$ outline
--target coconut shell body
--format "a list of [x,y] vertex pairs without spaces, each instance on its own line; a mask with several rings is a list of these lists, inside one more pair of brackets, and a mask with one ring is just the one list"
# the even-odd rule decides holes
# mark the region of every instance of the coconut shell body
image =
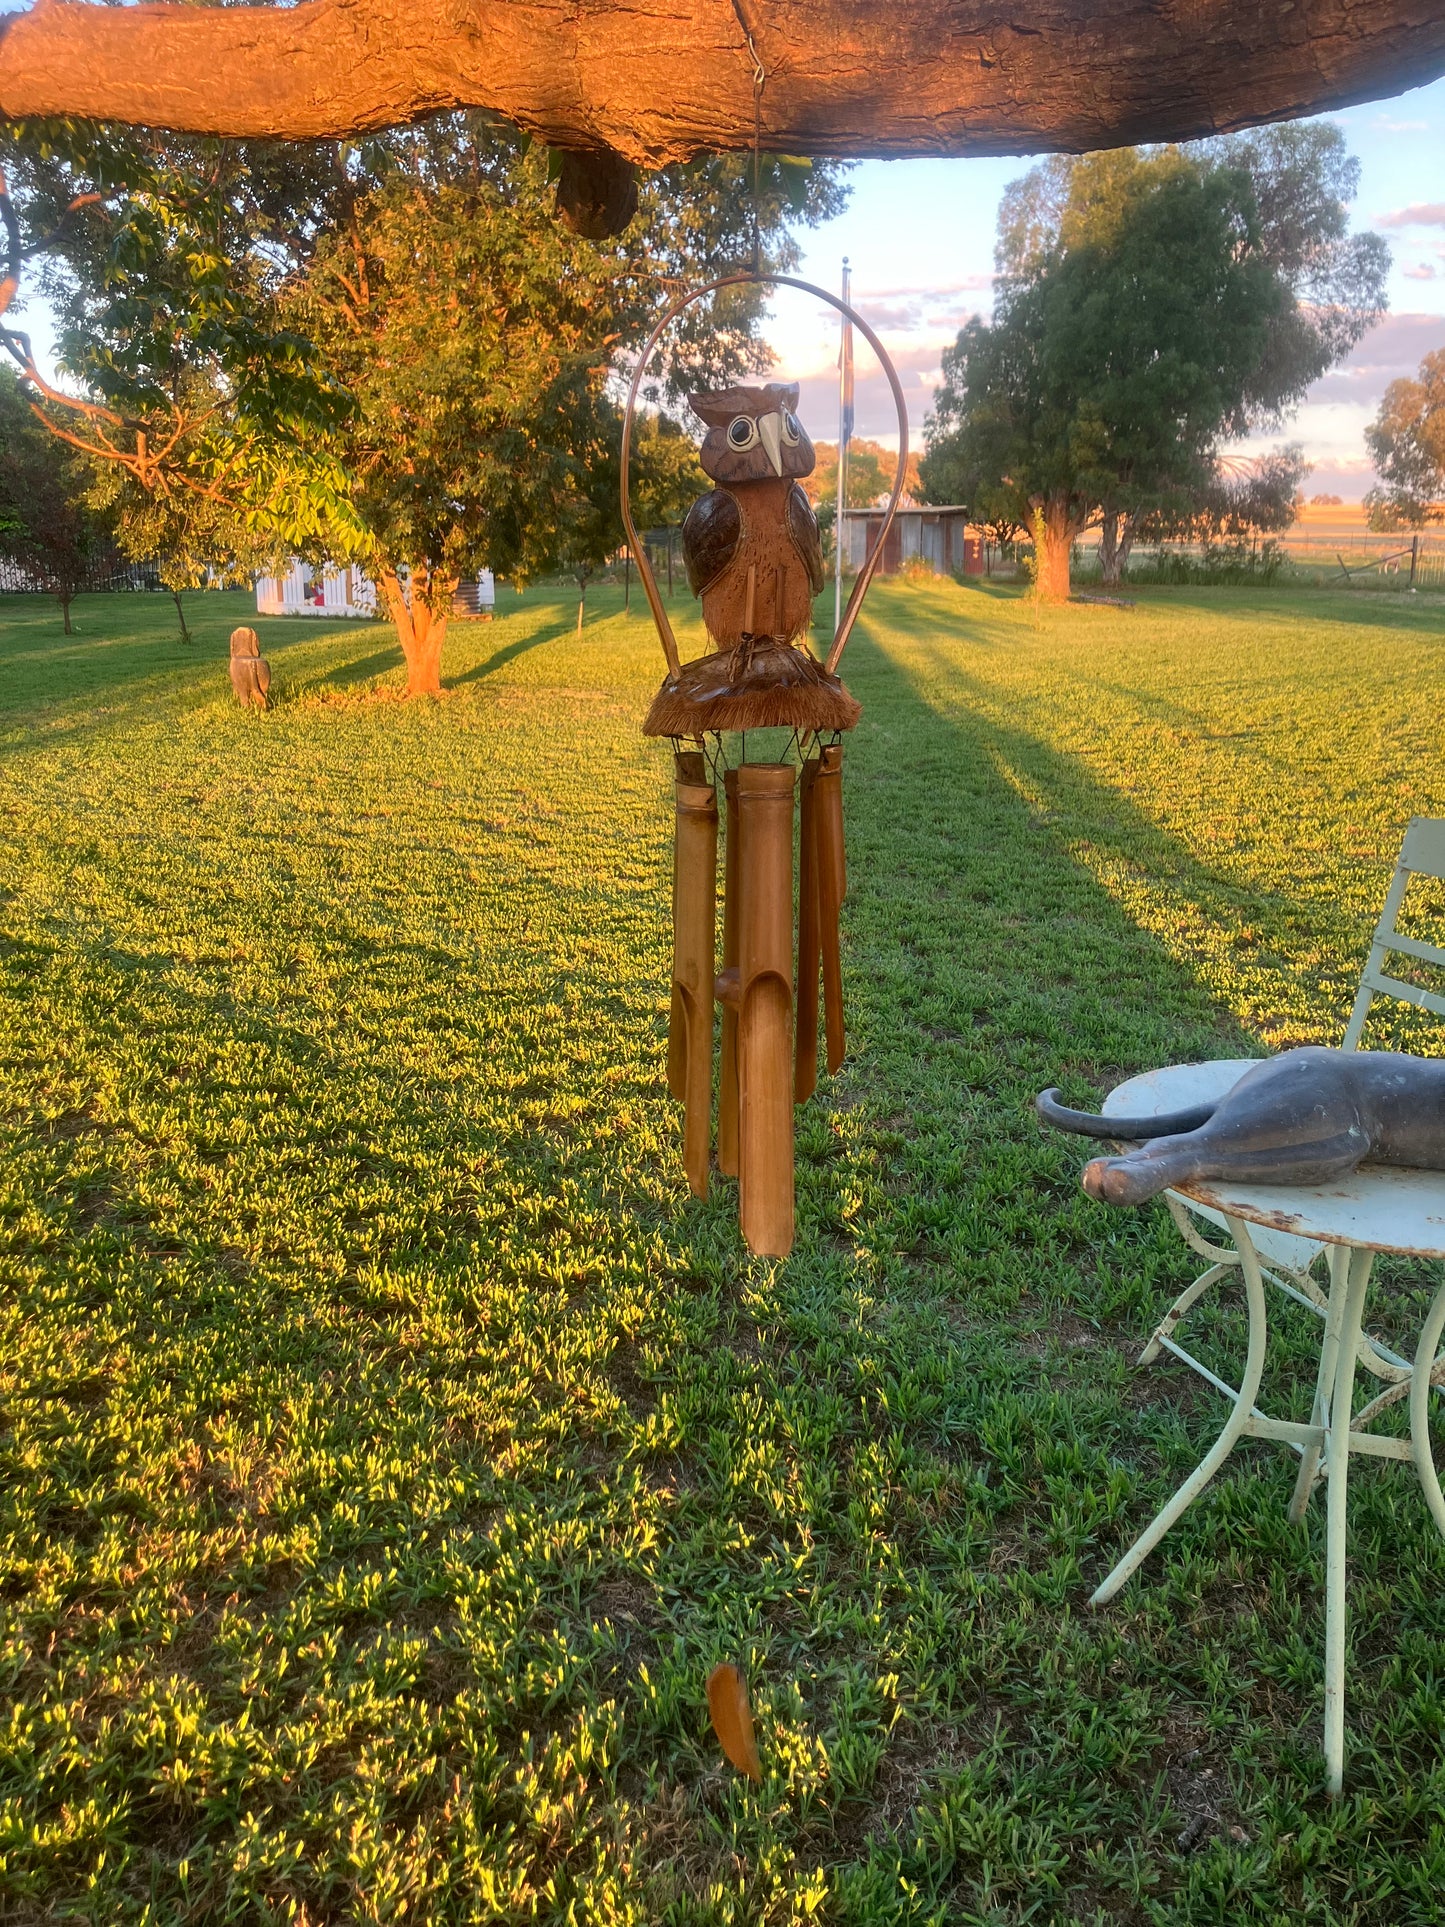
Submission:
[[753,627],[756,633],[792,642],[809,628],[813,598],[825,580],[817,520],[802,488],[788,477],[738,482],[715,489],[695,503],[683,526],[683,544],[691,588],[701,596],[706,631],[720,651],[736,647],[746,632],[749,570],[753,571]]

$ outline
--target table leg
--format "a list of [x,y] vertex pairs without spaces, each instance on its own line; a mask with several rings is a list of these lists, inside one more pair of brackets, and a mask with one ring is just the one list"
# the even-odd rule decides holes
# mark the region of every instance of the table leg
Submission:
[[1104,1604],[1118,1592],[1193,1501],[1205,1489],[1236,1444],[1250,1416],[1262,1380],[1267,1332],[1265,1296],[1258,1258],[1244,1222],[1228,1217],[1227,1222],[1239,1255],[1245,1285],[1249,1319],[1249,1337],[1245,1369],[1233,1411],[1210,1452],[1095,1591],[1090,1600],[1091,1607]]
[[1435,1468],[1429,1430],[1429,1412],[1432,1393],[1432,1374],[1442,1333],[1445,1329],[1445,1285],[1441,1285],[1426,1317],[1416,1351],[1410,1389],[1410,1419],[1412,1448],[1415,1465],[1427,1503],[1439,1530],[1445,1535],[1445,1500]]
[[[1324,1428],[1338,1364],[1340,1332],[1347,1297],[1352,1252],[1350,1247],[1333,1245],[1329,1248],[1330,1294],[1310,1424]],[[1287,1514],[1291,1522],[1298,1523],[1304,1518],[1319,1473],[1322,1445],[1306,1446]]]
[[1324,1446],[1327,1480],[1327,1536],[1324,1746],[1328,1791],[1332,1796],[1342,1790],[1344,1758],[1344,1675],[1347,1598],[1346,1558],[1348,1477],[1353,1392],[1365,1297],[1375,1254],[1352,1249],[1347,1260],[1347,1290],[1339,1334],[1334,1384],[1330,1392]]

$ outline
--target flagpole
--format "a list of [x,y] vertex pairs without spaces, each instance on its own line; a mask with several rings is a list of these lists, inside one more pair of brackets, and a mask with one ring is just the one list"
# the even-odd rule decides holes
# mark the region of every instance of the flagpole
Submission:
[[[850,414],[852,402],[851,330],[846,315],[842,322],[839,361],[839,424],[837,448],[837,475],[835,521],[835,606],[834,632],[835,637],[841,620],[841,587],[844,528],[845,478],[847,443],[851,430]],[[848,257],[844,257],[842,267],[842,298],[845,304],[849,301],[851,276]]]

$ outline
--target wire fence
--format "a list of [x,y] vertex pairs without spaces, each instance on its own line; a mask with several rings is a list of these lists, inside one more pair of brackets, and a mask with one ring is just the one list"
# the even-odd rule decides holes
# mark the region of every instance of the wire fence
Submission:
[[1295,526],[1276,539],[1293,566],[1319,571],[1325,579],[1332,577],[1342,585],[1373,578],[1387,585],[1416,588],[1445,586],[1445,535],[1355,533],[1341,534]]
[[[1326,586],[1406,591],[1445,588],[1445,533],[1427,532],[1395,533],[1348,532],[1298,525],[1274,535],[1213,543],[1179,540],[1137,544],[1129,553],[1124,581],[1243,583],[1253,581],[1278,585]],[[1097,535],[1085,538],[1075,549],[1075,565],[1086,579],[1098,569]]]
[[[162,590],[163,586],[154,563],[137,563],[108,559],[95,565],[74,585],[76,593],[100,593]],[[0,594],[53,594],[57,592],[55,582],[9,558],[0,557]]]

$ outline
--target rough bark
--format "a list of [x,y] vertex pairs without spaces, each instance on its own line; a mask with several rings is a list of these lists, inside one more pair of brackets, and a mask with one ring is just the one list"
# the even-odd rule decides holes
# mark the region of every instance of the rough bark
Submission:
[[769,151],[846,156],[1066,152],[1197,135],[1343,106],[1421,85],[1445,72],[1445,13],[1436,0],[1299,0],[1291,7],[1241,0],[1154,4],[1149,0],[1036,0],[1023,14],[999,0],[769,0],[648,0],[624,7],[601,0],[306,0],[295,8],[56,4],[4,20],[0,48],[0,112],[5,118],[88,117],[228,136],[339,137],[459,106],[490,108],[564,150],[610,150],[644,166],[752,145],[754,118],[753,66],[741,20],[747,20],[763,67],[762,142]]
[[1117,580],[1122,582],[1127,567],[1127,563],[1138,528],[1138,519],[1137,512],[1132,512],[1123,517],[1121,522],[1117,556]]
[[1080,523],[1070,512],[1068,497],[1055,497],[1039,503],[1034,526],[1036,561],[1035,587],[1040,597],[1047,600],[1067,600],[1071,591],[1071,553],[1073,543],[1080,531]]
[[407,694],[409,698],[441,695],[440,668],[454,581],[431,577],[422,566],[411,567],[407,584],[403,586],[396,568],[384,567],[377,573],[388,612],[395,626],[408,671]]
[[1118,548],[1118,539],[1120,519],[1118,510],[1104,510],[1100,522],[1099,561],[1101,583],[1106,586],[1113,586],[1118,584],[1120,566]]
[[1099,556],[1101,585],[1116,587],[1122,582],[1138,526],[1138,510],[1104,512],[1101,520]]
[[182,644],[190,645],[193,639],[187,625],[180,591],[173,589],[172,594],[178,618]]

